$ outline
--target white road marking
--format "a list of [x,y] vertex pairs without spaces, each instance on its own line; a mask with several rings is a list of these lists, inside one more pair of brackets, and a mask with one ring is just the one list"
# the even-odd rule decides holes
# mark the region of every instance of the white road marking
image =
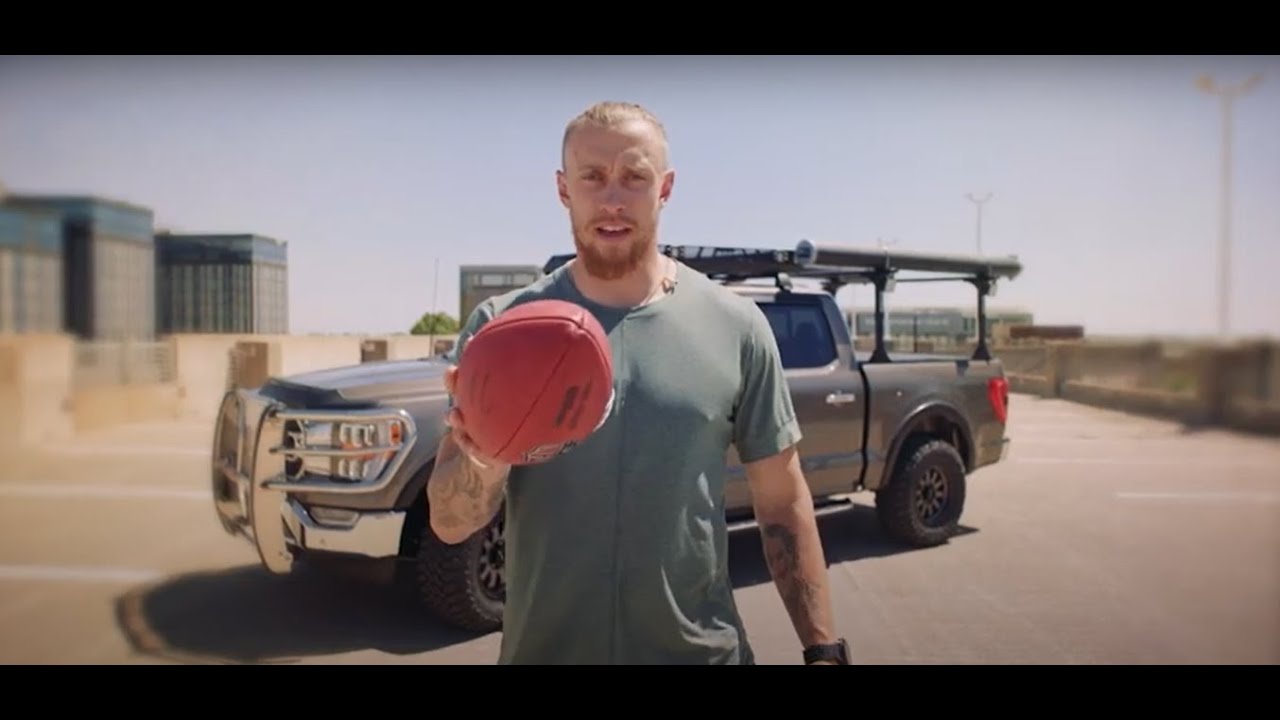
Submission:
[[164,574],[156,570],[116,567],[88,567],[41,565],[0,565],[0,580],[27,580],[93,583],[98,582],[146,582],[162,578]]
[[1271,503],[1280,502],[1280,493],[1236,492],[1214,491],[1188,492],[1117,492],[1116,497],[1120,499],[1141,500],[1207,500],[1240,501]]
[[171,447],[151,445],[84,445],[68,444],[42,448],[42,450],[51,454],[72,455],[105,455],[124,456],[167,455],[172,456],[211,457],[211,449],[184,447]]
[[198,490],[185,488],[108,485],[29,484],[3,483],[0,487],[0,497],[53,498],[88,499],[168,499],[212,502],[212,490]]
[[1076,457],[1058,458],[1023,457],[1010,456],[1005,462],[1012,464],[1022,464],[1069,465],[1073,464],[1125,466],[1159,466],[1220,469],[1229,467],[1235,469],[1247,468],[1256,469],[1268,469],[1280,467],[1280,461],[1254,460],[1240,460],[1228,458],[1215,459],[1164,457],[1136,458]]

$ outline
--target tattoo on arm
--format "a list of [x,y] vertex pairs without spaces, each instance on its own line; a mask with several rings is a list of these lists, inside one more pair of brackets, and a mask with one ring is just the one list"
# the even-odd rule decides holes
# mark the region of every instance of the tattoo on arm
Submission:
[[769,524],[762,527],[763,545],[766,561],[790,616],[798,626],[811,624],[818,619],[823,611],[821,600],[821,588],[810,578],[806,576],[801,560],[796,535],[788,526],[780,524]]
[[501,506],[504,496],[504,480],[486,480],[481,469],[469,460],[454,443],[446,441],[442,446],[433,476],[428,483],[428,496],[435,524],[441,527],[453,529],[466,526],[479,527],[488,522]]

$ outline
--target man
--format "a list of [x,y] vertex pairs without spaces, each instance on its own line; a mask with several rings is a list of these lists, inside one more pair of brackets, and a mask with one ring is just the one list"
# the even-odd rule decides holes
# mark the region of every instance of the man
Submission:
[[[499,663],[753,664],[754,657],[734,601],[727,565],[727,537],[723,507],[726,453],[733,444],[745,466],[768,565],[810,663],[848,662],[834,630],[824,558],[810,496],[794,448],[801,436],[770,326],[757,306],[657,251],[659,215],[671,196],[674,178],[662,123],[639,105],[609,102],[590,107],[566,127],[557,182],[560,201],[568,209],[577,255],[573,261],[527,287],[481,303],[463,327],[453,359],[461,359],[466,339],[504,309],[546,297],[572,301],[592,311],[609,335],[615,371],[614,398],[608,418],[589,439],[542,464],[511,467],[480,454],[466,437],[467,418],[453,408],[427,491],[432,529],[446,543],[459,543],[489,522],[506,502],[506,601]],[[445,380],[452,393],[453,369]]]

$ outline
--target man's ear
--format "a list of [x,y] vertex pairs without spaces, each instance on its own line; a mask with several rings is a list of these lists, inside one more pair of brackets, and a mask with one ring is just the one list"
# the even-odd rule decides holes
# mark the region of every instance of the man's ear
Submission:
[[568,195],[567,180],[563,169],[556,169],[555,176],[557,188],[557,193],[561,202],[564,207],[568,208],[570,204]]
[[675,170],[669,170],[664,174],[662,186],[660,192],[660,200],[664,203],[669,202],[675,179]]

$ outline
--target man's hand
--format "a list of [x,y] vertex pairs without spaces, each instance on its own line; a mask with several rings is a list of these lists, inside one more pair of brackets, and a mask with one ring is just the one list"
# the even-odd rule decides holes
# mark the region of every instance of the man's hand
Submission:
[[[502,506],[510,466],[480,453],[466,433],[463,415],[455,407],[448,416],[449,431],[443,435],[438,448],[434,468],[426,488],[431,529],[441,541],[451,544],[461,543],[490,521]],[[456,369],[450,368],[444,376],[445,387],[451,394],[456,383]]]
[[756,517],[761,529],[766,562],[803,647],[812,645],[834,643],[836,639],[825,558],[817,526],[812,497],[800,467],[797,451],[792,447],[776,455],[745,465]]
[[[510,469],[509,465],[486,455],[478,449],[466,431],[465,426],[465,421],[459,409],[455,407],[449,410],[445,423],[449,426],[453,442],[461,452],[482,469],[487,470],[493,470],[498,474],[504,474]],[[443,377],[445,388],[450,395],[455,394],[457,372],[458,368],[454,366],[447,369]]]

